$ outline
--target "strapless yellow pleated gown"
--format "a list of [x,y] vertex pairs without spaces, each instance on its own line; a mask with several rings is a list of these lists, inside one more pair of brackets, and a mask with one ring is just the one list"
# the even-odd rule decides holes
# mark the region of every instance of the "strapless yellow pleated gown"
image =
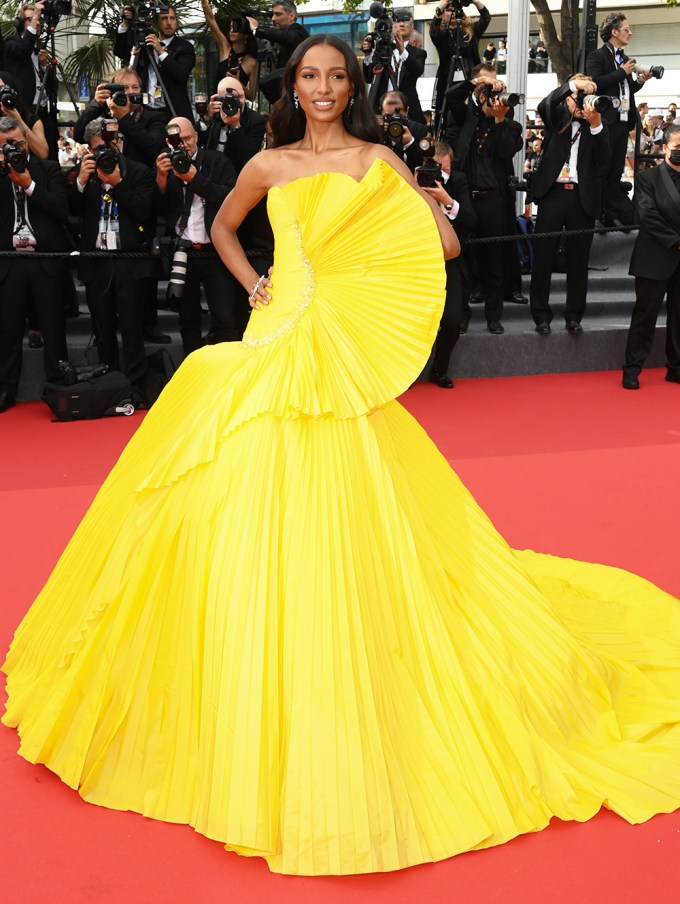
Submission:
[[4,666],[10,695],[4,722],[19,729],[23,757],[46,765],[90,802],[192,826],[241,854],[263,856],[274,871],[304,875],[393,870],[491,845],[546,826],[552,816],[585,821],[604,804],[633,823],[680,806],[680,603],[643,580],[623,571],[509,549],[415,420],[393,399],[415,379],[428,355],[441,313],[444,272],[434,220],[422,199],[386,164],[377,160],[360,183],[341,173],[301,178],[269,194],[269,210],[277,241],[271,306],[253,315],[244,341],[209,347],[189,356],[127,447],[18,631]]

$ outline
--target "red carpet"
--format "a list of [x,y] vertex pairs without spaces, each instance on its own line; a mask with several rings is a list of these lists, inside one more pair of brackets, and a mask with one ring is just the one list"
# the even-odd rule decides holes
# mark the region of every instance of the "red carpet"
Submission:
[[[521,837],[504,846],[393,874],[343,878],[296,878],[271,875],[263,861],[238,857],[186,827],[157,823],[134,814],[109,811],[86,804],[43,767],[33,767],[16,756],[16,733],[0,728],[0,838],[4,866],[0,886],[0,900],[18,904],[108,904],[112,902],[179,904],[286,902],[417,904],[520,904],[594,902],[601,904],[676,904],[680,899],[680,813],[656,817],[642,826],[631,826],[605,810],[587,824],[555,823],[539,834]],[[622,392],[618,374],[600,373],[460,381],[452,393],[421,383],[402,399],[424,425],[511,544],[624,567],[642,574],[680,597],[680,567],[675,516],[680,500],[680,387],[663,381],[663,371],[644,372],[641,392]],[[3,600],[0,610],[0,647],[4,651],[21,616],[29,606],[117,454],[139,423],[140,416],[79,424],[51,424],[46,406],[35,403],[19,406],[0,417],[0,493]]]

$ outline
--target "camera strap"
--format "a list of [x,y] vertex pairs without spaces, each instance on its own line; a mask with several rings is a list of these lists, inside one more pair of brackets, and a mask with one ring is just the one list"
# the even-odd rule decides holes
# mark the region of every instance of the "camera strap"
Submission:
[[26,197],[23,187],[13,184],[16,209],[15,226],[13,233],[13,247],[18,250],[34,250],[36,243],[35,236],[26,218]]
[[102,186],[102,192],[100,204],[100,209],[99,232],[96,244],[96,247],[103,250],[113,251],[120,250],[121,246],[120,239],[120,233],[118,215],[118,202],[111,197],[107,190]]

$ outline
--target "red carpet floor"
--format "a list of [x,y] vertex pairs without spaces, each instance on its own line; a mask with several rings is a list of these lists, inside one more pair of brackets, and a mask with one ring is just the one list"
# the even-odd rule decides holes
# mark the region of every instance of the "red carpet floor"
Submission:
[[[298,878],[270,875],[264,862],[229,853],[187,827],[157,823],[134,814],[113,812],[86,804],[44,768],[31,766],[16,756],[16,733],[0,728],[0,841],[3,863],[0,900],[13,904],[110,904],[255,902],[405,904],[409,902],[473,904],[570,904],[574,902],[679,904],[680,892],[680,812],[656,817],[642,826],[631,826],[605,810],[587,824],[555,822],[546,830],[499,847],[395,874],[342,878]],[[677,513],[680,503],[680,386],[663,382],[663,371],[644,372],[641,392],[622,392],[617,374],[598,373],[461,381],[451,393],[426,384],[415,386],[402,400],[428,430],[511,545],[625,567],[649,578],[680,597]],[[0,648],[5,651],[14,629],[40,587],[117,454],[138,425],[141,417],[77,424],[52,424],[42,403],[19,406],[0,417],[0,558],[3,584],[0,611]]]

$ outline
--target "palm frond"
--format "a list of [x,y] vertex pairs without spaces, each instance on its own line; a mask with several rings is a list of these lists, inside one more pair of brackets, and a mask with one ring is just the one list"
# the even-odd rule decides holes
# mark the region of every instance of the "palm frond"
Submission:
[[73,82],[77,82],[82,76],[87,76],[90,85],[95,85],[107,80],[112,70],[116,67],[111,40],[105,36],[98,36],[71,52],[64,61],[64,68],[68,79]]

